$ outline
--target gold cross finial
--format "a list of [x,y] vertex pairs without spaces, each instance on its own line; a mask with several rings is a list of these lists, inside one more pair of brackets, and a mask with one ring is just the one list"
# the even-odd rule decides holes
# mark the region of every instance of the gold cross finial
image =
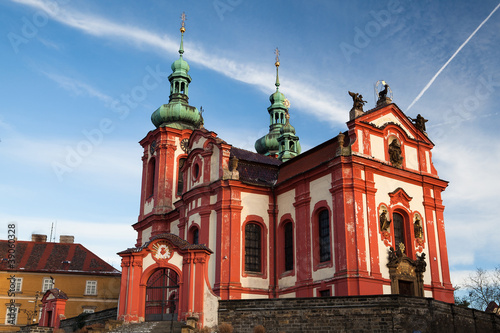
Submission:
[[279,61],[279,55],[280,53],[278,47],[276,47],[275,52],[276,58],[276,62],[275,64],[278,68],[280,64]]
[[185,27],[186,15],[184,11],[181,16],[181,29],[180,29],[182,33],[185,32]]

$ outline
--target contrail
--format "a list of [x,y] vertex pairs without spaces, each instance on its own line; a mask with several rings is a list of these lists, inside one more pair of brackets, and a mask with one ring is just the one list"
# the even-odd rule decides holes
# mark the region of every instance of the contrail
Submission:
[[406,111],[410,110],[410,109],[422,96],[432,84],[435,80],[440,74],[454,58],[476,33],[489,19],[495,12],[500,6],[500,2],[494,9],[487,17],[474,31],[466,40],[455,52],[449,59],[438,71],[427,84],[414,100],[409,106]]

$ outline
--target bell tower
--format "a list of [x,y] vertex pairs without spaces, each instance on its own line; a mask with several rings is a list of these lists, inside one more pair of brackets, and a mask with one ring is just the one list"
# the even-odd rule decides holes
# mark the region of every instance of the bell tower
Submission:
[[185,30],[185,15],[183,12],[180,31],[181,37],[179,52],[179,58],[171,65],[172,73],[168,78],[170,82],[170,94],[168,104],[164,104],[155,111],[150,118],[156,129],[148,133],[140,143],[144,150],[142,158],[143,164],[140,213],[139,222],[134,226],[139,234],[138,243],[144,243],[150,237],[163,232],[169,231],[169,227],[163,219],[163,214],[170,212],[174,209],[174,204],[180,197],[182,193],[182,177],[181,170],[182,164],[187,156],[187,142],[193,130],[203,127],[203,118],[197,108],[188,104],[188,89],[192,79],[188,73],[190,68],[188,63],[183,59],[183,37]]

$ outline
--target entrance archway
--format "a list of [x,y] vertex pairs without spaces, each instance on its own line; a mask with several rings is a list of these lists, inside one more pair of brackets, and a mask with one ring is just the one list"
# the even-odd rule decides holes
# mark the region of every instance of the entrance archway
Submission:
[[149,277],[146,288],[145,315],[145,321],[154,321],[177,320],[178,306],[179,275],[172,269],[168,268],[160,268]]

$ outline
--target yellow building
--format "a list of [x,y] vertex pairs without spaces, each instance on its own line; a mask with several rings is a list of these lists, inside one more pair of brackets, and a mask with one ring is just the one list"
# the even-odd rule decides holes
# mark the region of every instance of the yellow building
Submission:
[[[60,236],[60,243],[46,242],[46,235],[32,235],[32,241],[16,241],[14,253],[12,249],[14,242],[0,239],[0,296],[0,331],[16,331],[18,327],[24,326],[28,323],[38,323],[40,313],[41,299],[46,290],[57,288],[65,292],[69,298],[66,304],[65,317],[70,318],[76,316],[83,312],[95,312],[111,308],[117,307],[120,288],[120,272],[80,244],[74,243],[74,236]],[[15,261],[9,261],[9,249],[15,256]]]

